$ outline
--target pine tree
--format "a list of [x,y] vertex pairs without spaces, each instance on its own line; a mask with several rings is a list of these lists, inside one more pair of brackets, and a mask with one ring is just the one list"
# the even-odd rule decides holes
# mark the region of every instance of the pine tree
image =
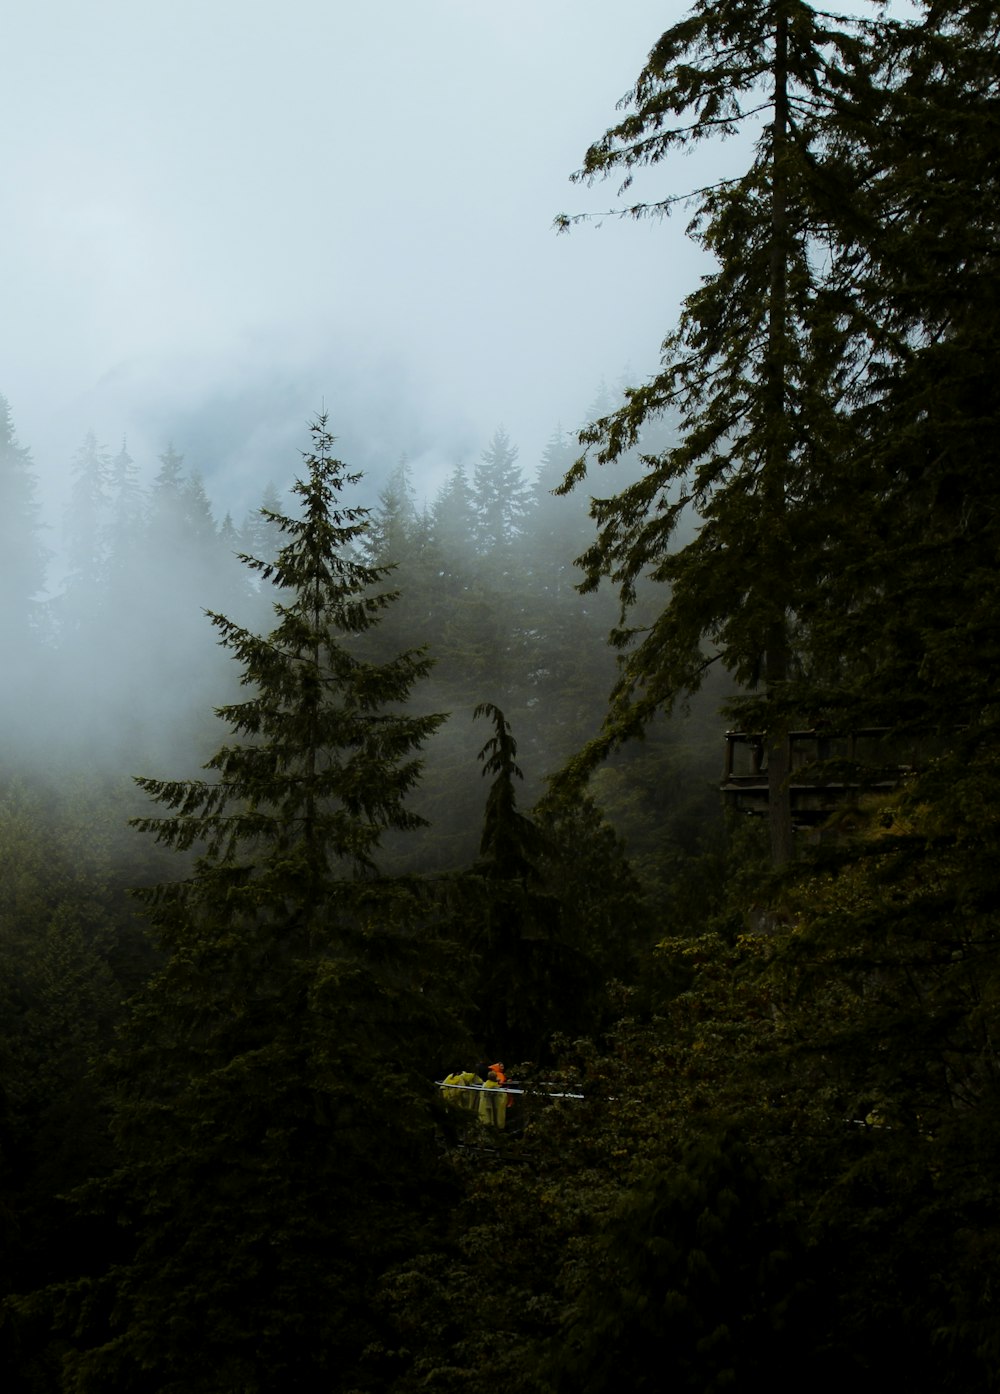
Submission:
[[265,487],[259,508],[247,517],[240,532],[244,552],[262,560],[274,561],[281,546],[281,533],[269,519],[280,515],[282,506],[280,497],[274,484],[269,482]]
[[473,542],[474,516],[472,492],[464,465],[456,464],[451,474],[438,491],[430,511],[427,556],[430,571],[432,607],[429,616],[434,636],[435,651],[440,661],[440,674],[453,686],[461,701],[472,704],[482,692],[474,677],[470,680],[470,666],[478,672],[479,660],[469,663],[474,649],[476,620],[481,617],[481,599],[477,576],[477,561]]
[[[118,625],[127,624],[126,615],[113,612],[112,603],[109,547],[110,459],[92,431],[86,435],[74,457],[62,531],[65,578],[60,592],[53,601],[58,647],[58,677],[52,693],[59,715],[54,737],[65,744],[62,759],[89,747],[96,728],[104,722],[116,681],[122,676],[112,657]],[[72,685],[66,682],[67,673],[74,673]]]
[[404,456],[392,472],[385,486],[380,490],[378,507],[373,514],[366,544],[368,559],[375,565],[397,565],[405,560],[418,525],[418,518],[410,467]]
[[502,559],[508,556],[511,548],[522,532],[531,507],[530,491],[517,462],[518,452],[502,426],[495,431],[489,446],[483,451],[474,471],[472,486],[472,496],[474,515],[474,542],[480,555]]
[[846,700],[868,724],[888,724],[919,735],[977,721],[991,702],[1000,657],[995,640],[997,525],[998,304],[995,275],[1000,127],[996,102],[1000,82],[995,17],[975,6],[933,5],[926,22],[901,29],[885,58],[898,76],[885,97],[871,169],[858,166],[855,180],[866,178],[878,215],[856,277],[870,319],[882,327],[879,354],[868,372],[856,413],[859,433],[853,468],[868,497],[855,522],[848,564],[833,568],[812,625],[818,646],[859,656],[843,677]]
[[[598,539],[581,558],[588,590],[608,576],[619,589],[623,617],[612,638],[623,649],[623,667],[605,729],[581,763],[586,767],[700,683],[708,667],[718,659],[761,698],[734,704],[737,717],[767,730],[772,849],[779,864],[791,856],[787,730],[796,717],[787,693],[796,662],[798,618],[826,572],[817,570],[815,541],[845,498],[828,490],[849,450],[851,424],[844,396],[870,349],[866,317],[851,298],[845,264],[861,214],[849,210],[842,186],[844,163],[830,155],[849,123],[858,142],[873,112],[866,24],[823,16],[798,0],[776,0],[753,6],[701,2],[656,43],[626,104],[629,113],[589,150],[579,178],[589,180],[624,169],[626,190],[637,168],[654,166],[707,138],[759,129],[750,168],[695,193],[694,236],[719,265],[685,301],[678,328],[664,341],[662,369],[649,383],[626,391],[625,405],[598,420],[580,436],[601,464],[613,462],[638,443],[646,423],[677,412],[678,440],[666,449],[642,455],[644,475],[612,498],[594,500]],[[629,619],[644,575],[671,590],[650,624]],[[668,213],[678,198],[631,207],[636,216]],[[695,512],[698,521],[693,541],[677,546],[678,528]],[[567,488],[586,473],[585,457],[568,473]],[[816,509],[818,482],[823,481],[824,508]]]
[[135,656],[140,651],[149,616],[142,585],[146,555],[145,518],[146,502],[137,467],[124,442],[110,464],[108,488],[109,500],[109,517],[105,530],[108,623],[100,637],[100,649],[107,674],[106,696],[118,701],[135,702],[133,691]]
[[[210,615],[222,642],[243,664],[243,681],[256,690],[253,699],[221,708],[219,714],[248,743],[224,747],[208,764],[220,781],[177,784],[141,780],[143,788],[181,813],[176,819],[148,821],[149,828],[182,850],[206,839],[211,854],[258,840],[282,850],[275,867],[289,875],[289,846],[296,847],[295,861],[318,886],[334,874],[370,872],[381,832],[387,828],[412,829],[422,822],[406,807],[406,796],[419,776],[419,761],[412,753],[439,725],[443,717],[406,717],[392,709],[406,700],[413,684],[429,672],[430,659],[415,650],[379,667],[362,664],[342,641],[366,633],[396,597],[377,588],[389,568],[364,565],[352,551],[366,534],[368,511],[340,503],[339,493],[360,479],[329,453],[333,440],[322,417],[313,425],[314,451],[306,457],[310,476],[292,489],[302,499],[303,519],[296,520],[265,512],[265,517],[287,539],[274,562],[244,555],[247,566],[291,595],[290,604],[276,603],[277,628],[264,640],[218,614]],[[268,880],[257,877],[251,887],[253,897],[263,893]]]
[[484,692],[509,693],[510,619],[516,610],[511,543],[489,541],[483,529],[485,502],[493,487],[485,482],[489,471],[484,462],[476,467],[476,482],[470,485],[465,468],[459,463],[438,493],[431,510],[429,535],[424,550],[429,596],[428,625],[440,663],[436,677],[447,685],[452,704],[472,706]]
[[11,410],[7,400],[0,395],[0,537],[4,558],[0,581],[0,634],[8,659],[4,666],[8,673],[12,666],[12,653],[23,653],[24,645],[39,633],[41,622],[40,595],[45,585],[47,553],[40,540],[41,521],[37,497],[37,484],[30,452],[16,438]]
[[46,669],[51,655],[46,652],[51,633],[50,613],[44,595],[49,552],[42,542],[42,526],[37,496],[37,483],[30,451],[18,443],[8,402],[0,395],[0,607],[0,646],[4,655],[0,670],[0,720],[3,724],[3,767],[16,766],[28,749],[45,748],[50,729],[44,721],[52,688],[52,673]]
[[572,561],[588,543],[591,530],[589,520],[579,499],[571,499],[568,503],[555,495],[576,458],[575,441],[558,428],[550,437],[543,451],[533,489],[534,505],[530,538],[534,555],[532,568],[539,571],[542,584],[557,596],[569,590],[576,575],[572,567]]
[[[858,166],[877,208],[857,283],[882,337],[857,405],[856,477],[866,488],[839,565],[830,575],[809,623],[818,648],[853,656],[839,668],[840,701],[863,721],[890,725],[911,750],[912,770],[898,792],[852,819],[853,846],[832,850],[832,874],[815,874],[795,896],[795,933],[776,942],[776,969],[795,1087],[821,1121],[836,1108],[877,1123],[863,1144],[823,1146],[824,1165],[840,1174],[816,1210],[825,1266],[839,1275],[838,1315],[870,1369],[918,1387],[987,1387],[998,1356],[997,1327],[985,1296],[997,1283],[998,1232],[982,1198],[995,1188],[1000,1112],[1000,1074],[994,1045],[1000,997],[1000,946],[995,869],[1000,853],[996,798],[1000,751],[996,690],[1000,667],[997,642],[998,464],[996,421],[1000,409],[997,284],[1000,59],[996,15],[989,6],[926,5],[923,20],[896,33],[884,56],[896,79],[887,91],[870,169]],[[883,1353],[888,1329],[891,1349],[909,1349],[915,1374],[891,1370]],[[843,1246],[844,1233],[858,1234],[860,1245]]]
[[452,567],[468,552],[473,528],[473,498],[465,467],[460,463],[455,465],[449,477],[438,491],[431,508],[431,538],[442,562],[450,560]]
[[127,448],[127,442],[123,439],[120,450],[110,462],[108,477],[109,509],[110,514],[106,538],[109,571],[114,585],[121,587],[129,583],[136,555],[141,549],[145,502],[137,468]]
[[95,611],[105,599],[107,580],[107,518],[109,502],[110,461],[106,448],[99,446],[93,432],[88,432],[74,459],[70,492],[64,527],[70,605],[74,626],[82,619],[93,621]]
[[360,556],[368,565],[392,571],[394,583],[405,593],[405,604],[392,609],[366,646],[366,655],[377,658],[390,655],[405,646],[421,645],[436,636],[434,619],[436,580],[433,558],[428,555],[426,526],[417,511],[410,467],[404,455],[400,460],[379,492],[377,505],[370,514],[369,525],[361,545]]
[[133,1014],[117,1060],[119,1170],[104,1189],[130,1219],[136,1236],[134,1255],[97,1285],[114,1297],[112,1324],[75,1362],[70,1385],[80,1391],[122,1387],[144,1369],[158,1388],[259,1390],[350,1383],[353,1366],[376,1336],[366,1297],[382,1266],[420,1243],[438,1200],[430,1043],[439,1041],[444,1017],[434,1005],[434,957],[420,935],[412,890],[377,879],[374,860],[383,831],[421,825],[407,801],[419,775],[419,747],[443,719],[400,710],[430,662],[423,652],[407,652],[380,666],[357,658],[354,647],[394,598],[379,588],[384,572],[356,559],[367,513],[340,497],[359,478],[331,454],[333,439],[322,416],[313,424],[306,476],[295,485],[301,517],[267,516],[285,538],[276,560],[243,559],[278,591],[273,632],[259,637],[217,613],[210,616],[223,645],[239,661],[248,697],[218,710],[232,733],[199,780],[140,779],[140,786],[169,812],[137,821],[167,847],[196,856],[188,877],[146,895],[168,959]]
[[487,1050],[510,1060],[527,1061],[549,1057],[552,1037],[560,1031],[586,1030],[593,1022],[592,1008],[597,971],[586,926],[561,914],[561,893],[566,849],[553,834],[555,823],[543,824],[518,808],[516,784],[524,778],[517,761],[518,746],[505,714],[491,702],[478,705],[473,718],[486,718],[494,730],[479,752],[483,776],[490,779],[483,817],[478,860],[457,885],[459,919],[466,927],[456,936],[476,953],[479,965],[472,996],[478,1010],[473,1028]]
[[142,623],[135,637],[126,679],[128,683],[127,713],[136,726],[143,762],[180,748],[197,747],[191,769],[200,766],[210,749],[211,732],[205,729],[204,713],[227,692],[224,684],[230,668],[203,621],[205,607],[217,609],[232,601],[234,561],[231,550],[220,539],[204,486],[197,472],[185,473],[184,458],[171,444],[160,457],[160,467],[150,489],[141,553],[136,559],[132,577],[134,592],[133,612],[140,610]]

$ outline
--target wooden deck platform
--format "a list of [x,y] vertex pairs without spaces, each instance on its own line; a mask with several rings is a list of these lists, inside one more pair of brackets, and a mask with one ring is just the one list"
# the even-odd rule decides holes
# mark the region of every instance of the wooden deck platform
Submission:
[[[834,812],[859,798],[863,793],[889,792],[897,787],[913,766],[899,761],[897,752],[890,749],[889,732],[883,728],[869,728],[836,737],[813,729],[789,732],[791,775],[789,787],[793,824],[808,828],[826,820]],[[726,737],[725,765],[720,789],[727,804],[747,814],[766,815],[768,804],[768,777],[765,737],[759,733],[729,731]]]

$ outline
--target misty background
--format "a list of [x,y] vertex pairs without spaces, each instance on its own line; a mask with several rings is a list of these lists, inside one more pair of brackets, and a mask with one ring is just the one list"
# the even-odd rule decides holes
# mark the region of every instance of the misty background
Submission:
[[[656,365],[659,344],[700,269],[680,216],[663,224],[604,217],[616,190],[570,185],[588,144],[605,130],[666,15],[649,0],[612,15],[600,2],[489,5],[403,0],[358,7],[298,0],[281,7],[228,0],[139,7],[103,0],[93,6],[47,3],[11,14],[7,38],[14,61],[0,97],[9,177],[3,182],[0,391],[9,405],[10,461],[34,479],[35,512],[6,511],[8,654],[2,686],[9,751],[29,769],[106,768],[118,781],[138,773],[194,773],[219,742],[213,708],[238,696],[237,673],[203,613],[216,609],[266,634],[274,596],[257,594],[235,553],[265,554],[274,542],[256,520],[260,504],[287,510],[311,418],[326,410],[343,459],[365,474],[359,498],[376,512],[371,561],[394,564],[403,601],[384,631],[384,655],[427,643],[438,665],[418,704],[455,714],[431,745],[423,794],[446,862],[468,858],[483,796],[471,709],[485,699],[504,707],[523,745],[526,797],[600,725],[615,668],[604,639],[616,616],[613,596],[577,597],[572,562],[592,538],[586,489],[560,500],[550,494],[576,455],[575,430]],[[698,797],[720,760],[713,694]],[[487,495],[505,514],[505,539],[480,526]],[[589,211],[596,217],[559,237],[554,216]],[[680,192],[710,176],[701,164],[674,174]],[[611,766],[596,781],[614,814],[616,775]],[[619,825],[643,827],[650,810],[624,809]],[[634,803],[639,763],[617,802]],[[645,752],[650,790],[664,774]]]
[[113,450],[123,442],[145,473],[170,442],[203,477],[216,514],[243,515],[271,478],[282,487],[293,477],[304,421],[325,404],[347,459],[379,481],[404,452],[413,467],[417,495],[428,497],[457,459],[474,460],[502,422],[530,470],[554,427],[580,424],[601,382],[646,376],[698,265],[683,239],[683,214],[667,226],[600,220],[559,238],[551,228],[555,214],[612,207],[614,188],[587,190],[567,183],[588,144],[608,126],[643,54],[672,14],[649,0],[613,12],[597,0],[490,5],[459,0],[394,0],[357,6],[308,0],[155,4],[43,2],[7,16],[8,70],[0,97],[6,163],[0,231],[4,252],[0,389],[10,402],[19,439],[32,450],[47,520],[57,523],[74,453],[87,431]]

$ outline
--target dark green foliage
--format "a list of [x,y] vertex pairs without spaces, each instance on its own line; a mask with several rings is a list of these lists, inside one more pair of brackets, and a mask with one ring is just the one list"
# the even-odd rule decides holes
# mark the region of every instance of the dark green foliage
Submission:
[[999,658],[995,643],[996,527],[997,305],[995,267],[997,235],[998,70],[995,18],[976,8],[944,6],[933,10],[933,24],[900,31],[887,57],[901,75],[886,97],[871,185],[879,220],[867,239],[868,273],[859,283],[869,315],[884,327],[879,357],[872,363],[855,416],[861,428],[851,485],[866,501],[853,520],[843,566],[831,570],[811,624],[819,647],[852,655],[854,662],[837,666],[838,700],[861,718],[925,734],[980,720],[992,731],[991,707]]
[[[741,1385],[783,1384],[779,1370],[793,1343],[804,1352],[810,1347],[803,1311],[796,1308],[796,1287],[802,1280],[800,1245],[746,1145],[726,1137],[692,1143],[643,1173],[610,1214],[598,1241],[582,1247],[577,1261],[568,1265],[568,1303],[560,1322],[561,1332],[547,1363],[554,1388],[595,1394],[622,1388],[638,1391],[674,1388],[710,1392]],[[799,1364],[798,1377],[803,1379],[813,1362],[808,1358]]]
[[[136,1052],[122,1067],[132,1080],[140,1068],[144,1082],[119,1114],[119,1144],[128,1167],[103,1189],[137,1236],[134,1256],[82,1293],[84,1330],[93,1341],[105,1302],[115,1301],[109,1340],[71,1361],[70,1389],[121,1387],[145,1369],[149,1388],[270,1388],[344,1377],[379,1333],[367,1309],[370,1287],[386,1264],[425,1244],[444,1197],[432,1178],[437,1151],[426,1076],[403,1058],[402,1042],[420,1048],[439,1024],[415,1015],[412,956],[401,956],[396,943],[393,958],[373,952],[374,970],[354,958],[323,956],[254,974],[255,990],[223,982],[212,1001],[198,988],[202,974],[225,972],[225,957],[195,959],[185,980],[202,1008],[178,1040],[178,1028],[156,1004],[138,1015],[123,1044]],[[157,984],[178,998],[184,983],[178,966]],[[384,907],[379,907],[379,934],[389,934]]]
[[501,711],[490,703],[481,703],[474,712],[474,719],[485,717],[493,721],[495,731],[479,752],[483,777],[494,776],[489,788],[479,849],[485,874],[494,879],[517,880],[526,885],[534,871],[534,865],[542,840],[532,821],[518,812],[514,781],[524,777],[516,762],[517,746],[509,725]]
[[3,1231],[0,1267],[0,1364],[9,1390],[41,1391],[57,1387],[58,1347],[53,1344],[50,1311],[30,1321],[20,1301],[7,1302],[8,1294],[25,1294],[73,1274],[116,1240],[113,1230],[96,1224],[67,1205],[67,1194],[111,1163],[107,1094],[93,1073],[93,1063],[108,1051],[124,998],[148,975],[153,961],[145,934],[135,920],[123,888],[130,875],[145,871],[139,859],[129,864],[129,847],[120,832],[121,790],[64,776],[56,789],[22,779],[7,781],[0,804],[0,1218]]
[[539,860],[541,875],[559,903],[562,934],[566,949],[558,1025],[560,1034],[570,1038],[599,1035],[617,1021],[620,1005],[616,997],[621,984],[634,982],[643,971],[641,957],[660,929],[662,909],[659,899],[635,869],[624,842],[597,802],[584,796],[566,803],[544,799],[535,812],[544,839]]
[[239,659],[248,699],[219,709],[236,738],[209,761],[210,780],[138,782],[173,813],[136,822],[170,848],[198,853],[189,878],[144,893],[169,959],[136,1003],[113,1060],[117,1170],[90,1192],[90,1203],[118,1215],[134,1245],[117,1263],[66,1291],[67,1310],[76,1310],[75,1353],[67,1357],[67,1389],[264,1390],[344,1382],[376,1335],[366,1296],[383,1267],[422,1242],[443,1197],[436,1181],[436,1107],[424,1062],[449,1030],[433,943],[421,928],[426,916],[412,888],[374,879],[374,859],[383,829],[416,827],[421,821],[405,802],[418,774],[417,747],[442,718],[405,715],[399,708],[429,663],[410,652],[380,666],[356,657],[351,640],[373,625],[392,597],[373,589],[381,573],[355,559],[366,516],[339,496],[355,479],[333,455],[323,418],[315,423],[307,477],[296,485],[303,516],[270,518],[286,539],[275,561],[245,560],[278,587],[275,630],[265,639],[213,614],[224,645]]
[[[825,1180],[814,1214],[819,1251],[827,1255],[841,1321],[855,1332],[859,1364],[876,1371],[887,1368],[878,1329],[894,1329],[914,1360],[914,1387],[991,1388],[995,1328],[983,1299],[995,1280],[997,1228],[988,1197],[995,1190],[995,1145],[1000,1124],[997,1058],[993,1044],[1000,1007],[1000,943],[993,869],[998,853],[992,792],[998,769],[995,756],[979,747],[976,766],[957,788],[934,790],[937,774],[951,781],[952,761],[920,778],[912,790],[872,809],[860,832],[855,856],[803,881],[789,907],[796,916],[795,932],[775,943],[772,974],[788,1073],[788,1092],[829,1136],[824,1157],[798,1158],[800,1184]],[[844,1119],[839,1135],[823,1119]]]
[[[642,452],[644,475],[616,496],[593,501],[598,540],[581,557],[587,591],[607,576],[619,589],[622,616],[612,639],[623,651],[622,669],[604,730],[576,766],[581,772],[701,683],[711,664],[720,659],[743,686],[764,691],[766,701],[733,703],[733,710],[769,732],[773,851],[780,864],[792,853],[783,732],[791,719],[785,696],[797,649],[796,623],[826,571],[816,566],[815,532],[828,524],[816,507],[816,483],[836,477],[839,460],[850,447],[850,424],[842,409],[844,394],[868,353],[864,317],[848,295],[840,257],[852,234],[844,225],[827,152],[841,133],[840,115],[846,92],[857,132],[872,118],[865,25],[820,15],[803,3],[745,4],[700,4],[658,40],[627,102],[629,114],[590,149],[579,178],[592,179],[622,168],[627,189],[637,168],[655,166],[703,139],[760,128],[749,169],[692,194],[696,210],[690,231],[719,265],[685,301],[679,325],[663,342],[662,370],[647,384],[626,390],[626,403],[580,434],[600,464],[616,461],[639,440],[646,423],[676,413],[677,439],[663,450]],[[644,575],[669,590],[652,618],[631,615]],[[632,206],[635,216],[668,212],[675,198]],[[698,525],[692,539],[679,546],[678,532],[695,511]],[[585,475],[586,456],[567,473],[567,489]]]
[[[411,1321],[419,1322],[425,1338],[401,1388],[533,1391],[580,1388],[592,1390],[722,1386],[729,1371],[748,1381],[787,1356],[790,1328],[807,1338],[807,1284],[795,1217],[767,1176],[769,1152],[758,1153],[749,1126],[757,1100],[746,1095],[745,1063],[767,1042],[766,1001],[746,977],[744,955],[703,939],[677,949],[682,961],[669,992],[659,994],[657,1019],[622,1022],[609,1053],[581,1041],[560,1043],[574,1068],[551,1073],[586,1095],[585,1100],[554,1100],[533,1114],[518,1153],[477,1161],[456,1215],[453,1257],[413,1261],[394,1276],[391,1324],[415,1345]],[[489,1312],[486,1334],[475,1318]]]
[[[378,545],[377,560],[391,565],[403,598],[373,635],[370,652],[385,654],[417,641],[431,644],[435,659],[433,681],[437,702],[457,712],[471,712],[487,692],[517,728],[527,778],[524,800],[529,805],[543,790],[546,773],[573,750],[599,720],[614,672],[614,657],[602,640],[614,613],[610,597],[580,598],[572,584],[572,560],[581,545],[586,510],[546,492],[559,473],[559,459],[548,451],[531,501],[522,480],[517,490],[530,505],[503,546],[477,549],[474,498],[464,468],[457,466],[423,516],[408,503],[405,469],[383,491],[369,545]],[[455,871],[472,861],[484,802],[476,781],[467,777],[479,746],[467,721],[455,719],[428,744],[424,807],[434,831],[420,845],[420,868]],[[403,866],[416,847],[391,840],[391,866]]]
[[468,943],[480,961],[474,998],[479,1010],[473,1028],[489,1054],[512,1061],[537,1058],[560,1023],[553,1014],[560,989],[557,979],[566,959],[558,899],[545,884],[538,862],[545,841],[536,823],[518,809],[514,782],[524,777],[516,762],[517,746],[506,718],[496,706],[483,702],[473,715],[491,720],[495,731],[479,752],[484,777],[492,776],[484,812],[479,859],[460,891],[460,914],[471,921]]
[[[10,796],[4,811],[2,1206],[9,1289],[61,1281],[59,1341],[50,1338],[50,1298],[9,1303],[5,1335],[23,1388],[54,1387],[57,1356],[66,1353],[64,1387],[76,1390],[392,1389],[395,1394],[508,1394],[750,1386],[971,1391],[997,1387],[998,946],[997,353],[998,35],[991,7],[934,5],[917,24],[839,20],[794,0],[697,6],[657,42],[618,125],[589,152],[583,176],[637,173],[712,135],[753,130],[749,168],[696,194],[694,234],[718,265],[686,302],[655,379],[599,406],[583,440],[607,474],[588,541],[577,502],[549,494],[560,473],[582,478],[559,434],[549,442],[530,501],[509,440],[497,434],[470,480],[458,468],[427,514],[419,516],[401,465],[366,532],[320,422],[297,522],[265,509],[250,606],[278,585],[277,621],[267,639],[213,607],[213,625],[248,689],[220,709],[232,735],[198,780],[142,781],[169,813],[142,821],[182,857],[179,877],[147,896],[168,957],[136,1003],[104,1075],[115,1091],[115,1166],[109,1164],[100,1088],[79,1057],[106,1051],[117,985],[139,975],[126,939],[106,934],[115,888],[66,870],[87,861],[85,842],[54,858],[28,801]],[[859,799],[783,877],[768,874],[754,823],[727,829],[713,811],[725,669],[741,683],[732,710],[774,735],[795,724],[889,725],[913,768],[894,796]],[[532,1057],[586,1100],[535,1101],[516,1135],[457,1140],[428,1080],[440,1063],[463,1064],[470,1043],[494,1058]],[[626,738],[593,778],[594,802],[557,790],[526,812],[545,776],[591,726],[610,675],[595,656],[597,632],[613,627],[624,659],[608,722],[571,771],[583,773]],[[203,492],[168,451],[156,498],[181,510],[175,543],[200,591],[221,574],[202,564],[217,538]],[[471,724],[414,715],[410,689],[427,672],[426,639],[440,651],[438,704],[472,708],[490,723],[477,781]],[[418,750],[429,736],[437,765],[426,803],[432,840],[415,845]],[[51,1194],[94,1170],[87,1230]],[[94,1235],[99,1262],[57,1258],[61,1235]],[[377,874],[388,863],[449,872],[426,881]],[[584,552],[584,595],[567,593],[569,555]],[[120,459],[111,497],[135,501],[127,458]],[[629,832],[641,882],[601,813]],[[617,626],[603,608],[609,578],[624,605]],[[405,598],[391,608],[383,591],[389,564]],[[677,699],[701,687],[684,722]]]
[[529,814],[520,810],[516,786],[523,776],[517,760],[517,744],[505,715],[492,703],[482,703],[474,714],[492,722],[493,733],[479,752],[483,775],[490,780],[483,816],[479,855],[471,868],[441,883],[451,925],[448,932],[464,962],[469,1027],[479,1053],[508,1062],[551,1061],[554,1036],[597,1030],[609,1013],[608,981],[628,974],[647,925],[645,901],[619,840],[592,800],[582,800],[563,805],[545,801]]
[[283,905],[290,892],[318,909],[322,889],[337,875],[368,872],[383,829],[413,829],[423,821],[408,809],[405,798],[417,780],[420,762],[413,753],[444,718],[405,716],[399,710],[414,683],[429,672],[430,660],[414,650],[381,665],[357,657],[347,641],[371,628],[396,596],[375,589],[386,570],[361,563],[351,552],[366,529],[366,510],[341,504],[339,492],[359,479],[329,454],[332,438],[321,421],[314,427],[315,453],[307,457],[312,473],[293,490],[303,500],[300,520],[267,515],[287,539],[274,563],[245,555],[244,562],[291,597],[274,605],[278,625],[265,639],[219,614],[210,614],[223,646],[241,663],[242,681],[254,693],[248,700],[221,707],[218,714],[243,742],[222,747],[206,766],[218,776],[213,781],[138,781],[145,790],[177,812],[175,818],[142,820],[139,825],[181,850],[204,843],[215,874],[232,885],[230,894],[256,908]]

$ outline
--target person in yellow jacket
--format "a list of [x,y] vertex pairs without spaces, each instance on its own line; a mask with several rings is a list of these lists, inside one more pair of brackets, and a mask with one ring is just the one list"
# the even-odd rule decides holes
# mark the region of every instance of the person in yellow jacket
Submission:
[[442,1094],[445,1099],[455,1106],[476,1112],[479,1106],[479,1096],[477,1091],[483,1087],[483,1081],[475,1069],[450,1073],[442,1082]]
[[502,1064],[489,1065],[487,1077],[483,1084],[483,1089],[478,1101],[478,1115],[480,1123],[505,1128],[508,1097],[503,1087],[507,1079]]

